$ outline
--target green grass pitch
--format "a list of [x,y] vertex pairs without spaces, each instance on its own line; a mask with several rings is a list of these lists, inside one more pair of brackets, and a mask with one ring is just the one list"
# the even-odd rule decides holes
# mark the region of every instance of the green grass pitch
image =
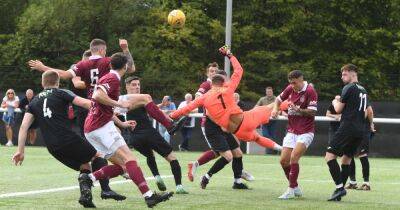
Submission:
[[[348,195],[340,202],[330,202],[326,201],[334,189],[334,185],[331,179],[323,157],[305,157],[301,160],[299,182],[304,194],[303,198],[286,201],[282,201],[276,198],[286,190],[287,182],[280,167],[278,156],[265,155],[267,156],[244,155],[244,168],[255,176],[255,181],[248,183],[252,190],[242,191],[232,189],[233,176],[230,164],[218,174],[213,176],[206,190],[199,189],[199,177],[206,172],[212,163],[202,166],[197,172],[195,182],[189,182],[186,176],[188,162],[197,158],[200,153],[185,152],[176,154],[182,167],[183,183],[190,194],[186,195],[175,195],[167,202],[159,204],[155,209],[286,209],[400,209],[400,160],[392,159],[370,158],[372,191],[368,192],[360,191],[348,191]],[[17,147],[10,148],[0,147],[0,209],[72,209],[81,208],[77,201],[80,192],[76,189],[54,192],[20,196],[4,197],[12,193],[67,187],[77,185],[77,172],[64,167],[52,157],[45,148],[37,147],[27,147],[24,165],[16,167],[11,162],[12,155]],[[127,182],[120,184],[111,184],[112,189],[127,196],[127,200],[120,202],[109,200],[101,200],[99,193],[99,187],[95,187],[93,191],[94,201],[98,209],[146,209],[145,202],[132,182]],[[169,164],[158,156],[157,161],[161,175],[167,176],[171,175]],[[146,177],[152,176],[145,162],[144,157],[135,152]],[[169,190],[175,191],[173,178],[169,177],[164,179]],[[362,182],[361,167],[357,159],[357,179]],[[151,189],[156,190],[155,180],[148,180]],[[123,180],[123,178],[117,178],[111,181]]]

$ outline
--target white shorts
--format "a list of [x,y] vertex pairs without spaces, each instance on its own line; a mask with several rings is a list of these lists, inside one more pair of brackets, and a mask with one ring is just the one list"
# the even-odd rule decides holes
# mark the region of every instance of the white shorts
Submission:
[[109,122],[103,126],[95,130],[88,133],[84,133],[86,138],[89,142],[100,154],[102,158],[108,159],[122,146],[126,145],[126,142],[118,131],[113,121]]
[[287,133],[283,140],[283,147],[291,148],[295,148],[297,142],[299,142],[303,143],[306,147],[307,149],[311,144],[312,142],[314,137],[314,133],[311,132],[298,135],[288,132]]

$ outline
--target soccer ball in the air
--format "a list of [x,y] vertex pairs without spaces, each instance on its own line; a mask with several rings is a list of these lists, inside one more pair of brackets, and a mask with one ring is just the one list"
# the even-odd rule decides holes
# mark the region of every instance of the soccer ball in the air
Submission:
[[180,28],[184,26],[186,18],[184,13],[180,10],[174,10],[170,12],[168,16],[168,23],[172,26],[178,28]]

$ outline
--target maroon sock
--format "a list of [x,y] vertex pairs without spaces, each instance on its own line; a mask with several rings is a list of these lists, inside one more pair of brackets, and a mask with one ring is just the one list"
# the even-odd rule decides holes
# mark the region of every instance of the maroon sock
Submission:
[[173,125],[171,120],[167,119],[167,118],[165,115],[154,102],[150,102],[144,106],[148,114],[154,119],[158,122],[162,124],[164,127],[169,128]]
[[297,180],[299,172],[299,165],[298,163],[294,163],[290,165],[289,181],[291,189],[292,188],[294,188],[298,186]]
[[286,177],[289,181],[289,177],[290,169],[292,167],[289,166],[285,166],[287,167],[282,166],[282,168],[284,171]]
[[197,162],[200,164],[198,165],[202,165],[216,158],[218,156],[211,150],[209,150],[203,153],[202,154],[198,159]]
[[126,169],[128,174],[131,179],[138,187],[141,193],[143,194],[149,191],[149,188],[141,170],[136,161],[129,161],[124,165],[126,165]]
[[122,174],[123,172],[123,170],[121,166],[117,165],[107,165],[94,172],[93,173],[93,174],[96,179],[97,180],[108,179],[113,178]]

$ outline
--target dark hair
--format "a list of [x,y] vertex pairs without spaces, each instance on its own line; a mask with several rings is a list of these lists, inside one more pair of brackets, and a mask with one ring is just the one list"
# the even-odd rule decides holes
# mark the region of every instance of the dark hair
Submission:
[[274,89],[270,86],[267,86],[266,89]]
[[226,76],[227,76],[227,74],[225,70],[218,69],[216,72],[216,74],[220,74]]
[[358,71],[358,67],[356,65],[352,64],[347,64],[345,65],[341,68],[341,72],[346,71],[351,71],[357,73]]
[[127,64],[128,60],[126,56],[123,53],[119,52],[120,53],[116,53],[111,56],[111,62],[110,60],[111,66],[111,68],[115,70],[119,70],[121,69]]
[[139,80],[140,82],[140,78],[136,76],[129,76],[131,77],[127,77],[125,80],[125,83],[128,84],[132,81],[135,80]]
[[224,75],[223,77],[221,74],[216,74],[211,78],[212,84],[218,85],[222,85],[225,81]]
[[102,46],[106,46],[106,42],[104,40],[100,39],[93,39],[90,44],[90,50],[93,52],[95,52],[99,51],[100,47]]
[[91,51],[90,50],[86,50],[83,54],[83,57],[90,57],[91,55]]
[[303,77],[303,73],[299,70],[295,70],[291,71],[288,75],[288,79],[290,80],[293,79],[297,79],[301,77]]
[[206,68],[206,69],[208,73],[208,69],[211,67],[214,67],[219,68],[219,66],[217,62],[211,62],[213,63],[209,63]]

